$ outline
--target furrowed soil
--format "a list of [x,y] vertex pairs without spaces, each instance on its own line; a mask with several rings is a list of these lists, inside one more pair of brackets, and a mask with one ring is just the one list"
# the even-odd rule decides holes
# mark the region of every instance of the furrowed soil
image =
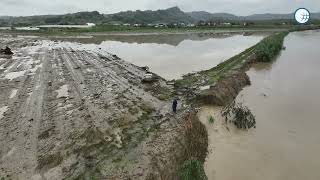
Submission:
[[0,178],[11,179],[58,179],[145,179],[151,171],[156,174],[154,168],[155,158],[163,161],[168,160],[167,152],[179,134],[180,120],[185,112],[182,111],[175,115],[170,113],[170,94],[173,90],[161,78],[158,82],[150,84],[142,84],[141,82],[145,74],[143,69],[126,62],[113,55],[94,47],[85,47],[75,43],[63,43],[46,40],[38,37],[16,37],[1,35],[0,40],[1,46],[10,46],[15,54],[11,56],[1,55],[0,62]]

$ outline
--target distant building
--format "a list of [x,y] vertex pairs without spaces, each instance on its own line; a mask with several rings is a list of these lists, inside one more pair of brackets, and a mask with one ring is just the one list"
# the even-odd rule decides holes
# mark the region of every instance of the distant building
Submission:
[[92,27],[96,26],[96,24],[92,23],[87,23],[86,22],[87,26]]
[[160,23],[154,26],[157,28],[162,27],[166,27],[168,26],[164,23]]
[[132,26],[137,27],[143,26],[140,24],[135,24]]
[[16,29],[14,30],[28,31],[37,31],[41,29],[37,27],[17,27],[13,29]]
[[93,23],[87,23],[84,25],[42,25],[35,27],[38,28],[42,29],[57,28],[61,28],[59,29],[68,28],[91,28],[97,25]]
[[0,30],[11,30],[13,28],[9,27],[0,27]]
[[124,24],[122,25],[124,26],[130,26],[130,24],[126,23]]

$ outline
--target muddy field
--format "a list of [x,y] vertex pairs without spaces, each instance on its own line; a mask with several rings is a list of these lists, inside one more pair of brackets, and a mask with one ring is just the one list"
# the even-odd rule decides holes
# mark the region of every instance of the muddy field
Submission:
[[55,42],[35,37],[16,37],[0,35],[0,46],[10,46],[14,52],[13,56],[1,55],[0,62],[0,178],[11,179],[58,179],[130,179],[145,179],[153,167],[153,159],[168,150],[172,141],[177,135],[176,130],[180,115],[172,115],[170,111],[171,101],[170,96],[171,88],[161,79],[155,83],[142,85],[141,81],[145,74],[145,70],[121,60],[116,56],[94,46],[84,47],[80,44]]

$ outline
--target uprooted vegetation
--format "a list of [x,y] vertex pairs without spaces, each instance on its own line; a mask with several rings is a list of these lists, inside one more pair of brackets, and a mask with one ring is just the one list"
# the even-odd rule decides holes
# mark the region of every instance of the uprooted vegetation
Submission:
[[249,129],[253,127],[256,127],[256,122],[255,117],[252,113],[249,108],[241,103],[236,103],[238,102],[233,101],[223,108],[222,113],[221,111],[222,117],[226,118],[225,119],[226,125],[228,122],[232,122],[237,128],[242,129]]

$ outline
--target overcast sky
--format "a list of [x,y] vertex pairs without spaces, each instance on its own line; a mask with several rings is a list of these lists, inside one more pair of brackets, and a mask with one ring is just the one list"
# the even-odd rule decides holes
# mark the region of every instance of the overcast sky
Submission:
[[232,13],[238,15],[246,15],[258,13],[289,13],[293,12],[300,7],[304,7],[308,9],[312,12],[320,12],[320,0],[0,0],[0,16],[8,15],[13,16],[39,15],[50,14],[58,14],[71,13],[81,11],[92,11],[96,10],[102,13],[112,13],[129,10],[150,10],[164,9],[169,7],[178,6],[184,11],[195,11],[204,10],[210,12],[223,12]]

